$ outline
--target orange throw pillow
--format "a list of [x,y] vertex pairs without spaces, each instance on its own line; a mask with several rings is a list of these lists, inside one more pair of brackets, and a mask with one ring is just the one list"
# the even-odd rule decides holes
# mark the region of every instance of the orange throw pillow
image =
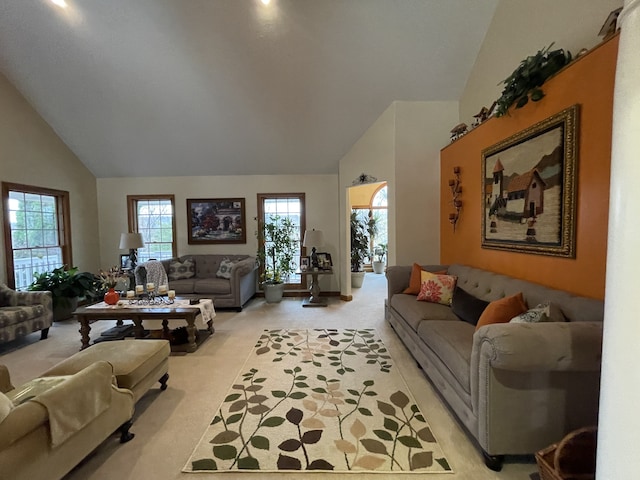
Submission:
[[[417,295],[420,293],[421,285],[421,272],[423,271],[422,267],[418,264],[414,262],[410,278],[409,285],[402,293],[404,294]],[[430,272],[437,275],[443,275],[447,273],[446,269],[441,271]]]
[[496,323],[507,323],[513,318],[527,311],[527,306],[524,300],[522,292],[517,293],[517,294],[491,302],[489,304],[481,315],[476,326],[476,330],[483,326]]

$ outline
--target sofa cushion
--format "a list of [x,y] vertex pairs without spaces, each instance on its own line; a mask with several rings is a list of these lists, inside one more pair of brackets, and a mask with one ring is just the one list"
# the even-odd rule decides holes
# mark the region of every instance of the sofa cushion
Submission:
[[[403,294],[416,295],[420,294],[421,282],[421,273],[425,270],[418,264],[414,262],[412,269],[408,287],[402,292]],[[445,270],[440,271],[433,272],[431,273],[438,274],[445,274],[448,272]]]
[[481,315],[489,304],[489,303],[470,294],[461,288],[456,286],[453,296],[451,307],[453,312],[462,320],[476,326]]
[[454,314],[449,306],[427,302],[418,302],[413,295],[403,294],[397,294],[392,296],[390,303],[391,307],[399,313],[406,321],[413,330],[417,331],[418,325],[423,321],[440,320],[459,321],[458,317]]
[[232,261],[225,257],[220,263],[220,265],[215,275],[220,278],[229,279],[231,278],[232,269],[236,262]]
[[194,260],[191,258],[187,258],[182,261],[177,260],[173,260],[169,263],[169,267],[168,276],[169,281],[176,280],[188,279],[194,277],[196,269]]
[[534,323],[552,321],[564,321],[564,318],[558,306],[550,302],[544,302],[546,303],[539,304],[535,307],[530,309],[511,319],[509,323]]
[[420,291],[417,297],[417,301],[424,301],[438,303],[445,305],[450,305],[457,278],[454,276],[434,274],[430,272],[424,271],[421,274],[421,286]]
[[476,326],[476,330],[483,326],[495,323],[506,323],[516,316],[526,311],[527,310],[527,306],[524,300],[522,292],[519,292],[514,295],[490,302],[489,304],[482,314]]
[[4,393],[0,392],[0,423],[6,418],[14,407],[13,403]]
[[417,330],[418,335],[438,357],[455,378],[465,392],[470,394],[470,365],[473,346],[474,327],[468,323],[459,320],[455,321],[422,321]]
[[194,285],[194,289],[193,293],[200,294],[212,294],[225,295],[231,293],[231,283],[229,280],[213,277],[211,278],[196,278]]
[[36,305],[26,306],[20,306],[4,307],[0,308],[0,328],[25,322],[33,319],[37,319],[45,315],[45,306],[37,303]]
[[190,294],[194,293],[194,289],[196,278],[191,278],[189,279],[175,280],[171,280],[169,286],[170,289],[175,290],[176,295]]

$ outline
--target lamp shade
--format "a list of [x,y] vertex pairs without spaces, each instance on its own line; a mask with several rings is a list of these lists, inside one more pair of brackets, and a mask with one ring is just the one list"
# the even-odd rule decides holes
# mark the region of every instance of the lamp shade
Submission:
[[303,241],[303,247],[310,247],[319,246],[323,245],[324,240],[323,239],[323,235],[322,231],[313,229],[314,230],[306,230]]
[[122,249],[127,249],[127,250],[140,248],[144,247],[144,243],[143,238],[141,233],[134,232],[136,233],[121,233],[119,248]]

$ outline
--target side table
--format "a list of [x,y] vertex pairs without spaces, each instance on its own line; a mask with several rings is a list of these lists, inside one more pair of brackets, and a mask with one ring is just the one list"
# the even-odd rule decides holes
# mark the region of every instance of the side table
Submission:
[[318,275],[332,275],[333,273],[332,269],[314,269],[310,270],[295,272],[306,278],[307,275],[311,275],[312,279],[310,287],[309,286],[310,297],[303,300],[302,305],[304,307],[327,307],[327,298],[320,298],[320,289],[318,281]]

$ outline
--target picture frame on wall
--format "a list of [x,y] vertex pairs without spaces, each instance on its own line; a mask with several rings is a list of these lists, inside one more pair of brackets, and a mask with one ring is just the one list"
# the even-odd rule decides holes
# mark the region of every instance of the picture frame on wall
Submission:
[[222,198],[220,199],[187,199],[188,239],[188,244],[246,244],[246,231],[245,198]]
[[517,252],[575,258],[575,236],[577,163],[578,105],[574,105],[482,151],[482,247]]

